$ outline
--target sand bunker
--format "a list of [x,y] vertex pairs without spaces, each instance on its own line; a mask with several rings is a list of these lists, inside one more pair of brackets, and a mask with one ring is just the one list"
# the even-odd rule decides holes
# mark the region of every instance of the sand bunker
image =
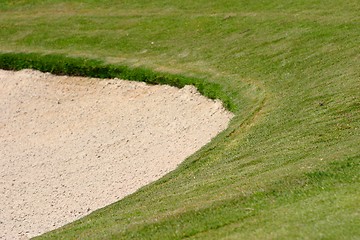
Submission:
[[187,157],[202,147],[227,126],[232,114],[224,110],[220,102],[207,99],[199,94],[194,87],[188,86],[182,89],[166,86],[150,86],[143,83],[117,80],[104,80],[74,77],[56,76],[31,70],[25,70],[14,72],[0,70],[0,234],[0,239],[24,239],[38,235],[80,218],[99,208],[103,207],[118,200],[171,171]]

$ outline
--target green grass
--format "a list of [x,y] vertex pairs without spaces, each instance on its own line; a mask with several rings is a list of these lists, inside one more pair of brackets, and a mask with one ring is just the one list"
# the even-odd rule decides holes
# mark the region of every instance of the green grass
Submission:
[[[168,1],[164,0],[144,1],[60,1],[56,0],[38,1],[18,1],[2,1],[0,5],[0,44],[1,60],[5,56],[18,59],[10,66],[20,66],[25,58],[38,59],[39,67],[49,66],[66,70],[83,69],[86,75],[99,72],[96,68],[105,69],[104,74],[124,74],[124,71],[138,80],[158,79],[175,84],[189,82],[207,89],[203,94],[224,99],[236,115],[228,128],[210,143],[180,165],[178,169],[122,200],[62,228],[43,235],[38,239],[178,239],[182,238],[199,239],[360,239],[360,181],[359,177],[360,147],[360,3],[356,0],[335,1],[331,0],[263,1]],[[49,59],[55,59],[51,65],[43,62]]]

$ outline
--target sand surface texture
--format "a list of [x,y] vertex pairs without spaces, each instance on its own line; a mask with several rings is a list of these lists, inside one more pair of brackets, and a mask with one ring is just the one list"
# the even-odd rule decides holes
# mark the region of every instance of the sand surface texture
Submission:
[[232,114],[224,110],[220,102],[207,99],[199,94],[194,87],[187,86],[181,89],[167,86],[150,86],[143,83],[115,80],[104,80],[74,77],[58,76],[31,70],[15,72],[0,70],[0,234],[0,239],[26,239],[43,233],[80,218],[99,208],[103,207],[118,200],[171,171],[187,157],[202,147],[227,126]]

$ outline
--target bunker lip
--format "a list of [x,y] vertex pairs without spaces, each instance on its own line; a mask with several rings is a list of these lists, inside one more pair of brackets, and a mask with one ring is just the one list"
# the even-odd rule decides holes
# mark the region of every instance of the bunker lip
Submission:
[[110,204],[134,192],[141,187],[160,178],[177,167],[182,161],[202,147],[220,132],[226,128],[233,114],[224,109],[220,101],[208,99],[198,93],[194,87],[188,86],[181,89],[164,85],[149,86],[144,83],[110,79],[104,80],[79,77],[56,76],[32,70],[23,70],[16,72],[0,70],[0,160],[0,204],[5,207],[0,208],[0,239],[22,239],[35,236],[54,229],[80,218],[95,210]]

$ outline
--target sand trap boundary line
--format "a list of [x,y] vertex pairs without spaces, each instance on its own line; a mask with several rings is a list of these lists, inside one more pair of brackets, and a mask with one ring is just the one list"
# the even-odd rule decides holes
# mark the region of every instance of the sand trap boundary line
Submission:
[[56,75],[79,76],[85,77],[104,78],[111,79],[116,78],[144,82],[151,84],[164,84],[181,88],[187,85],[194,85],[200,93],[210,99],[219,99],[223,104],[226,109],[233,112],[236,111],[237,107],[230,98],[223,90],[221,85],[216,83],[210,82],[202,79],[175,74],[151,71],[153,70],[140,67],[133,67],[111,64],[107,64],[99,60],[83,58],[76,58],[58,54],[23,53],[0,53],[0,69],[7,70],[14,70],[31,69],[38,70],[42,72],[48,72]]
[[164,85],[150,86],[144,83],[118,80],[103,80],[78,77],[57,76],[32,70],[24,70],[17,72],[0,70],[0,168],[0,205],[5,207],[0,208],[0,239],[24,239],[35,236],[62,226],[116,201],[172,171],[185,159],[201,148],[220,132],[226,128],[233,114],[224,109],[220,101],[207,99],[196,91],[193,86],[187,86],[181,89]]

